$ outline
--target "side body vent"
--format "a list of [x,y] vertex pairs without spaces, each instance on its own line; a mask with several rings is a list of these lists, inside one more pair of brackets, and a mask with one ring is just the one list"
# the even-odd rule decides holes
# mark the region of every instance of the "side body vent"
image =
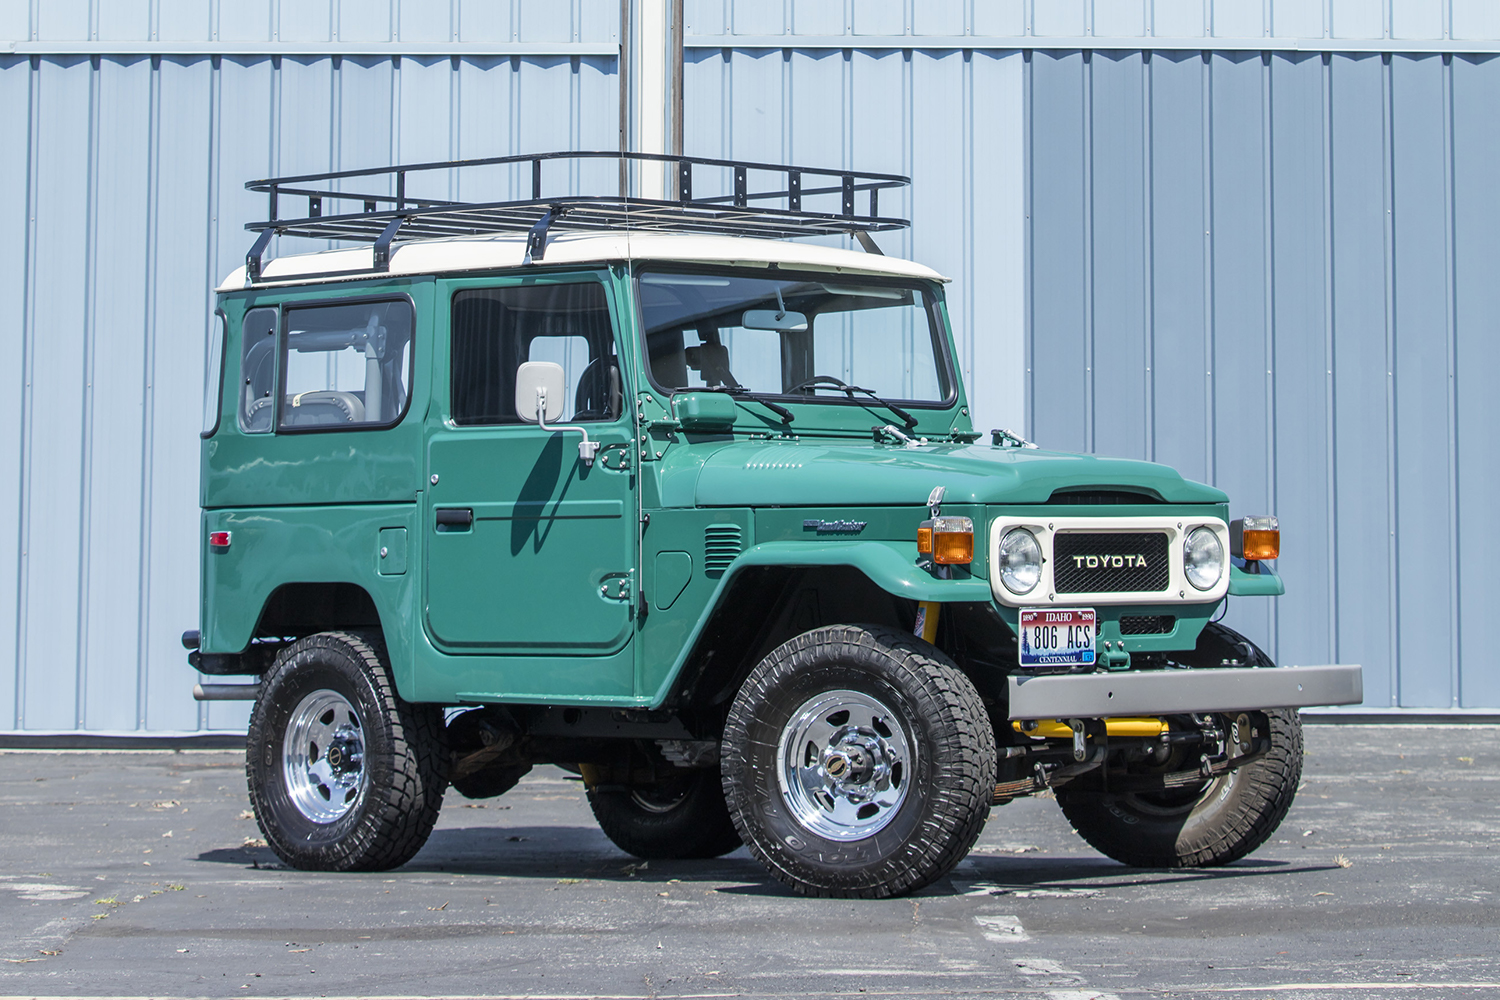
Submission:
[[711,577],[719,577],[743,550],[743,529],[737,524],[712,524],[705,529],[704,552],[705,573]]

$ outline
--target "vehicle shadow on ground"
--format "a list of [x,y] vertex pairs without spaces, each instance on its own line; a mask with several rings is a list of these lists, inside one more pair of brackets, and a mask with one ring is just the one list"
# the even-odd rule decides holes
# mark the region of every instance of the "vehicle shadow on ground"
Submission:
[[1038,857],[1018,859],[970,854],[972,866],[950,879],[959,883],[957,888],[971,892],[980,887],[989,887],[1003,894],[1008,891],[1056,890],[1069,894],[1116,888],[1247,879],[1261,879],[1337,870],[1338,865],[1318,863],[1299,864],[1278,860],[1248,858],[1220,867],[1188,869],[1139,868],[1124,865],[1105,858],[1056,858]]
[[[682,883],[720,883],[716,891],[731,894],[790,898],[794,893],[767,873],[743,848],[717,859],[641,861],[618,850],[593,826],[448,828],[435,831],[417,858],[396,871],[408,875],[465,875],[548,880],[583,879],[611,882]],[[1025,893],[1074,895],[1106,889],[1292,875],[1333,869],[1334,865],[1295,865],[1285,861],[1249,859],[1216,869],[1134,869],[1103,858],[1001,857],[973,854],[962,870],[915,894],[921,897]],[[285,869],[269,847],[248,846],[207,850],[196,856],[197,861],[253,869]],[[352,874],[351,878],[383,876],[390,873]]]

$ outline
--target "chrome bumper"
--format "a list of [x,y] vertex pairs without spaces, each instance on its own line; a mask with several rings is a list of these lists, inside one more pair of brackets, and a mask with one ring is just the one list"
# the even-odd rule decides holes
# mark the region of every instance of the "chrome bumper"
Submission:
[[1009,676],[1009,718],[1022,720],[1178,714],[1354,704],[1363,701],[1362,668],[1359,664],[1262,668],[1175,669],[1068,675]]

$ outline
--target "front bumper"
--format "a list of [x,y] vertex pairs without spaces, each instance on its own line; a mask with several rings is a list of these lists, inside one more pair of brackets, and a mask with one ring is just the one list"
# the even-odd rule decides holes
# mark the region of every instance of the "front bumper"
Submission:
[[1181,714],[1356,704],[1363,700],[1362,667],[1358,665],[1143,670],[1126,672],[1008,677],[1010,718],[1023,720]]

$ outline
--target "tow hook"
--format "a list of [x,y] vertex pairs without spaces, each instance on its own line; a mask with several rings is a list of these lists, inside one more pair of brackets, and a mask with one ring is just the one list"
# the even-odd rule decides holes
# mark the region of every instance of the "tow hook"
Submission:
[[1068,719],[1067,724],[1072,731],[1072,754],[1075,761],[1081,763],[1087,758],[1086,729],[1084,721],[1080,719]]

